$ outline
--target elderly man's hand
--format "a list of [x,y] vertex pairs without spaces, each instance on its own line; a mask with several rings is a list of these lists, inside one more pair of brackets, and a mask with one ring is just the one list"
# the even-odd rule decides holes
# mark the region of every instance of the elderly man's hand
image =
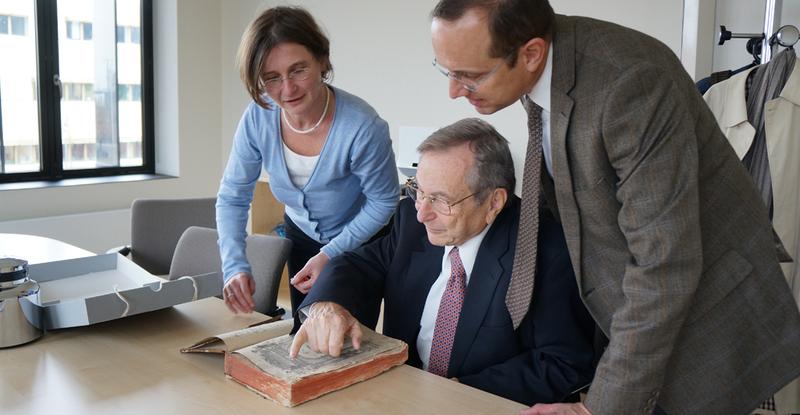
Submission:
[[519,415],[592,415],[582,403],[575,403],[573,404],[537,404],[528,409],[522,411]]
[[290,357],[295,358],[298,354],[302,345],[307,343],[312,350],[335,357],[339,356],[343,347],[345,336],[349,335],[355,350],[360,348],[362,334],[359,323],[347,310],[338,304],[331,302],[318,302],[311,306],[308,317],[297,332],[290,348]]

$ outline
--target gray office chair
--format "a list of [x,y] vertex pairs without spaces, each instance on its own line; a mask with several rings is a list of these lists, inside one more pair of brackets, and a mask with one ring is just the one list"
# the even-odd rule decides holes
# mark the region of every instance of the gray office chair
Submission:
[[[276,236],[260,235],[251,235],[246,238],[246,255],[252,269],[252,275],[255,281],[256,289],[254,294],[255,310],[264,314],[271,316],[283,314],[283,310],[277,307],[278,291],[283,268],[287,260],[291,246],[291,241]],[[193,226],[185,231],[178,242],[172,261],[169,273],[170,280],[182,277],[213,272],[221,272],[221,260],[217,243],[218,235],[215,229]]]
[[159,275],[164,275],[168,274],[177,242],[185,230],[192,225],[216,228],[215,207],[216,198],[188,198],[186,199],[138,199],[133,201],[131,209],[131,244],[118,252],[124,255],[130,255],[131,260],[152,274]]

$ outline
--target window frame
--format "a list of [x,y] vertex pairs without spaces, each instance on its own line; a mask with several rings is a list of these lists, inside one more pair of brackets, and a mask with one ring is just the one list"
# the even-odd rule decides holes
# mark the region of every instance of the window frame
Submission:
[[[64,170],[63,145],[61,130],[61,92],[55,81],[59,73],[57,0],[35,0],[35,24],[37,52],[37,75],[39,122],[40,170],[36,172],[10,173],[0,173],[0,183],[10,183],[34,181],[54,182],[66,179],[81,178],[98,178],[139,174],[155,174],[153,46],[153,15],[152,0],[140,0],[141,16],[141,97],[142,119],[142,166],[124,166],[69,170]],[[0,135],[3,127],[0,123]],[[5,152],[0,148],[0,154]]]

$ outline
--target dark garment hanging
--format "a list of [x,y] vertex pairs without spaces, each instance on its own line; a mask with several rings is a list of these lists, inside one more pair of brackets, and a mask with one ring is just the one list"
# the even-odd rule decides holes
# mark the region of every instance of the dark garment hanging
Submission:
[[707,77],[702,79],[696,83],[697,88],[701,95],[704,95],[710,87],[717,83],[728,79],[732,76],[758,65],[758,60],[735,70],[726,70],[712,73],[711,75]]
[[735,70],[728,70],[716,72],[705,78],[697,82],[696,85],[701,95],[704,95],[710,87],[719,82],[726,80],[735,75],[758,65],[761,60],[761,49],[763,41],[763,36],[750,38],[746,44],[746,51],[755,59],[751,63]]
[[[789,47],[777,55],[768,63],[752,71],[746,81],[746,105],[748,120],[756,131],[752,144],[743,158],[742,162],[749,172],[761,195],[763,201],[768,209],[770,220],[773,216],[773,203],[772,180],[769,168],[768,152],[766,138],[764,110],[766,103],[778,97],[783,89],[791,74],[796,61],[795,51]],[[791,258],[773,228],[773,235],[780,262],[792,262]]]
[[759,189],[763,200],[769,211],[772,219],[772,183],[769,168],[766,140],[764,109],[767,102],[777,98],[780,94],[793,70],[796,59],[793,49],[785,49],[766,64],[759,67],[751,72],[748,77],[746,96],[746,104],[748,120],[756,132],[751,146],[742,161]]

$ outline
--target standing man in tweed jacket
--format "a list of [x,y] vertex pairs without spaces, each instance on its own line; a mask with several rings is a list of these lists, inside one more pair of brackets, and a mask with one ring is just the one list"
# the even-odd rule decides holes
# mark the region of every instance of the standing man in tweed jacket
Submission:
[[[523,205],[540,193],[562,223],[582,299],[609,341],[584,404],[535,405],[524,414],[745,414],[800,373],[800,316],[779,267],[767,213],[751,181],[677,57],[661,42],[638,32],[606,22],[580,17],[555,16],[547,0],[440,0],[432,14],[432,37],[436,68],[448,77],[450,98],[466,97],[479,113],[490,114],[523,100],[529,115],[529,128],[543,131],[528,151],[523,182]],[[518,240],[517,251],[527,256],[525,244]]]

